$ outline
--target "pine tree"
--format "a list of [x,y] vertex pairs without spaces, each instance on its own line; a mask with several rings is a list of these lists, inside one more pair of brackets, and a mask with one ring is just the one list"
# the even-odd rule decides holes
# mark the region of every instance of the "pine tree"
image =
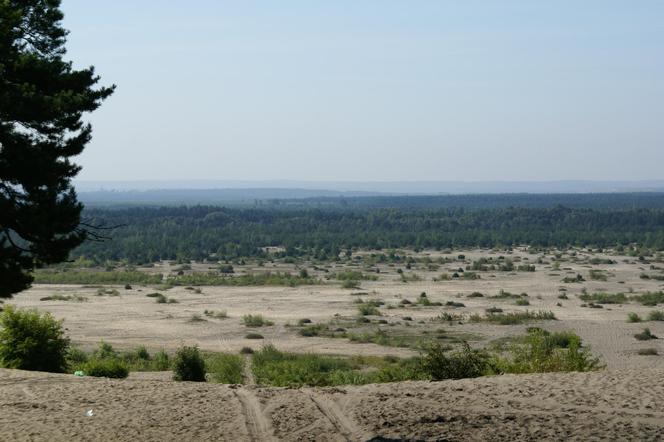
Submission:
[[96,110],[103,100],[112,94],[114,87],[97,87],[98,80],[93,67],[76,71],[70,62],[64,60],[67,31],[61,25],[60,0],[0,0],[0,297],[8,297],[28,287],[32,280],[30,273],[33,268],[66,260],[70,251],[85,240],[90,231],[81,224],[81,207],[70,180],[81,170],[70,158],[81,153],[91,137],[91,126],[82,121],[83,113]]

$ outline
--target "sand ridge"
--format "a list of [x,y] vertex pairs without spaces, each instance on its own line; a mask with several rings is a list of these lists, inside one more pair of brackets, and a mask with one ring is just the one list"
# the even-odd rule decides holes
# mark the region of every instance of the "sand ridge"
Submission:
[[[2,369],[0,373],[0,440],[31,441],[104,441],[295,440],[328,441],[409,440],[659,440],[664,439],[664,369],[628,370],[573,373],[510,375],[440,382],[410,382],[327,388],[273,388],[174,382],[148,376],[133,376],[123,381]],[[93,416],[86,416],[87,410],[93,410]]]

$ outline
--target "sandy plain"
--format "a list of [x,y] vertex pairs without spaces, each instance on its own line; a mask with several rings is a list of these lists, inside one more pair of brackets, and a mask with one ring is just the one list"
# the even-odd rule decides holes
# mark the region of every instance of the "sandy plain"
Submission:
[[[63,320],[73,344],[91,350],[103,340],[122,350],[144,345],[152,352],[162,348],[171,351],[183,344],[195,344],[208,351],[235,352],[245,346],[257,348],[269,342],[283,350],[344,355],[415,355],[416,348],[356,343],[344,338],[302,337],[292,325],[304,317],[318,324],[357,317],[356,297],[382,300],[381,317],[388,324],[368,324],[370,330],[383,329],[392,334],[427,336],[432,330],[444,329],[450,335],[468,339],[473,347],[486,347],[502,339],[524,334],[528,326],[575,331],[607,367],[599,372],[509,375],[445,382],[410,382],[347,387],[286,389],[255,386],[174,383],[168,373],[132,373],[127,380],[118,381],[0,369],[0,440],[515,440],[661,440],[664,436],[664,347],[662,339],[640,342],[632,336],[647,326],[655,335],[664,336],[664,322],[627,323],[627,313],[634,312],[644,317],[655,308],[632,302],[589,308],[578,296],[584,291],[634,294],[663,290],[663,281],[640,278],[641,273],[661,273],[660,263],[645,263],[634,257],[578,251],[562,255],[558,269],[553,267],[555,255],[474,250],[444,254],[424,251],[416,256],[455,258],[463,252],[466,264],[481,257],[508,256],[517,263],[535,264],[536,272],[480,272],[481,279],[433,281],[443,273],[451,274],[465,263],[450,262],[433,269],[420,262],[405,270],[403,264],[377,264],[377,281],[362,281],[360,289],[342,289],[338,281],[324,279],[335,271],[367,269],[351,261],[324,266],[276,264],[234,266],[236,273],[272,270],[295,272],[304,267],[324,284],[292,287],[201,287],[201,293],[179,286],[161,292],[179,301],[175,304],[158,304],[145,295],[155,287],[115,287],[120,296],[96,296],[97,288],[78,285],[37,285],[8,303],[49,312]],[[557,320],[509,326],[481,323],[444,323],[433,319],[441,313],[482,314],[493,305],[506,311],[551,310]],[[461,301],[465,307],[401,305],[403,299],[415,301],[422,291],[433,302]],[[251,330],[240,321],[244,314],[262,314],[275,325]],[[516,306],[513,299],[491,299],[501,290],[528,294],[529,306]],[[88,299],[84,302],[39,300],[52,294],[78,294]],[[164,263],[145,271],[169,274],[177,270],[175,265]],[[227,319],[205,318],[205,310],[227,311]],[[590,269],[603,270],[607,281],[589,279]],[[257,341],[243,338],[248,331],[259,331],[266,339]],[[659,355],[645,356],[637,354],[640,348],[657,348]],[[415,272],[421,280],[402,282],[399,267],[407,276]],[[584,275],[584,282],[563,283],[563,277]],[[592,258],[611,259],[614,264],[590,264]],[[193,271],[207,271],[208,264],[193,264]],[[201,315],[206,321],[190,322],[192,315]],[[467,297],[472,292],[485,293],[484,297]]]

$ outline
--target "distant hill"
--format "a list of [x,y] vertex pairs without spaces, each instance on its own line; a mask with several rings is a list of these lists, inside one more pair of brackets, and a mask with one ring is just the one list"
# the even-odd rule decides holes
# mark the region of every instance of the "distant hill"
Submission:
[[314,191],[315,196],[329,196],[329,192],[361,192],[373,194],[451,194],[496,193],[600,193],[623,192],[664,192],[664,180],[618,181],[595,181],[573,180],[547,181],[482,181],[474,182],[452,181],[396,181],[372,182],[350,181],[305,181],[283,180],[247,181],[213,180],[163,180],[161,181],[76,181],[76,187],[79,192],[104,191],[132,191],[193,189],[278,190],[301,191]]
[[[557,204],[576,206],[592,207],[608,205],[614,207],[617,200],[620,207],[652,207],[653,200],[659,208],[660,194],[664,194],[664,181],[604,181],[506,182],[323,182],[285,181],[158,181],[89,182],[82,181],[75,184],[81,200],[88,206],[129,205],[193,205],[198,204],[255,205],[259,203],[280,204],[331,205],[346,204],[376,207],[446,207],[450,206],[461,207],[523,206],[549,206]],[[534,199],[526,195],[546,196],[533,203]],[[587,196],[573,199],[575,194]],[[606,196],[613,194],[624,196]]]

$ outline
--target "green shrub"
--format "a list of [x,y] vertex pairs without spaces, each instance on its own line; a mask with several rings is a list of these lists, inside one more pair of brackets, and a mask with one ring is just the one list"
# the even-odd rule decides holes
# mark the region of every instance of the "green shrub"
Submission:
[[641,295],[632,296],[631,299],[644,305],[651,306],[655,306],[659,304],[664,304],[664,292],[660,291],[658,292],[647,292]]
[[92,357],[98,359],[102,359],[117,358],[118,354],[117,353],[112,346],[112,345],[102,340],[99,345],[98,349],[93,352]]
[[115,358],[102,359],[92,358],[82,365],[82,369],[86,375],[96,377],[119,378],[127,378],[129,371],[127,365],[119,359]]
[[169,356],[163,349],[155,353],[152,359],[152,366],[155,371],[166,371],[171,368],[171,364]]
[[207,322],[207,320],[202,317],[198,314],[193,314],[188,321],[190,323],[196,323]]
[[650,321],[664,321],[664,311],[658,311],[654,310],[654,311],[649,312],[648,319]]
[[305,326],[299,330],[299,335],[306,337],[313,337],[318,336],[323,333],[327,331],[327,326],[323,324],[317,324],[313,325],[309,325]]
[[245,326],[250,327],[255,327],[270,326],[274,324],[273,322],[265,319],[262,315],[258,314],[252,315],[254,314],[243,315],[242,320]]
[[485,352],[471,349],[466,342],[461,349],[446,355],[446,347],[437,342],[431,344],[427,349],[422,359],[422,367],[424,372],[434,381],[448,379],[472,378],[481,376],[485,374],[489,371],[489,355]]
[[42,284],[116,284],[120,285],[131,284],[159,284],[162,280],[162,275],[155,275],[142,272],[132,271],[65,271],[61,272],[41,271],[34,272],[35,283]]
[[239,384],[243,383],[243,359],[241,355],[235,354],[230,354],[218,353],[208,357],[206,361],[206,365],[212,381],[225,384]]
[[346,271],[342,272],[339,272],[334,275],[334,278],[341,281],[354,281],[367,280],[374,281],[378,279],[378,276],[370,274],[365,274],[361,272],[357,271]]
[[607,277],[606,273],[602,270],[597,269],[593,269],[589,271],[589,276],[591,280],[602,281],[607,281]]
[[343,280],[341,286],[342,288],[347,289],[356,289],[360,288],[359,283],[358,281],[352,280]]
[[526,306],[530,305],[530,302],[526,299],[518,299],[515,301],[515,305],[520,306]]
[[556,320],[555,315],[550,311],[538,311],[536,312],[527,311],[523,312],[502,313],[494,314],[488,314],[483,317],[476,314],[470,316],[469,320],[472,322],[487,322],[496,323],[502,325],[515,325],[527,322],[545,320]]
[[208,309],[204,310],[204,315],[205,315],[209,317],[217,319],[224,319],[228,318],[228,315],[226,311],[221,311],[207,310]]
[[150,359],[150,355],[145,346],[140,346],[135,349],[134,353],[138,359],[144,360],[148,360]]
[[70,341],[64,334],[61,321],[55,320],[49,313],[41,314],[35,310],[19,310],[12,306],[6,306],[0,314],[0,365],[7,368],[53,372],[64,372],[67,368],[67,358]]
[[379,310],[373,305],[366,303],[358,306],[358,310],[360,315],[363,316],[380,316],[381,314]]
[[264,339],[264,336],[258,333],[252,333],[254,332],[246,334],[244,338],[247,339]]
[[[460,302],[451,301],[447,301],[445,304],[445,306],[456,308],[462,308],[466,305]],[[436,305],[440,305],[440,303],[430,303],[429,305],[435,306]]]
[[611,294],[607,293],[603,293],[599,292],[601,293],[587,294],[587,293],[579,295],[579,298],[584,301],[591,302],[599,304],[623,304],[628,302],[627,297],[622,293]]
[[659,338],[650,332],[649,328],[645,328],[641,333],[638,333],[633,336],[640,341],[657,339]]
[[627,322],[634,323],[642,322],[642,319],[637,313],[631,312],[628,314]]
[[69,295],[56,294],[40,298],[40,301],[66,301],[85,302],[89,299],[79,294]]
[[562,281],[562,282],[567,283],[577,283],[585,281],[585,280],[581,274],[578,274],[574,277],[565,277]]
[[578,371],[589,371],[596,370],[602,367],[598,358],[594,357],[587,348],[581,347],[581,340],[576,334],[569,332],[551,334],[538,328],[530,330],[528,334],[520,344],[516,344],[511,350],[511,356],[507,359],[497,359],[496,365],[499,372],[512,373],[532,373]]
[[257,383],[276,386],[300,386],[304,385],[315,386],[322,386],[331,385],[330,374],[335,371],[342,370],[349,370],[350,366],[348,362],[342,359],[312,354],[298,354],[282,352],[270,345],[268,345],[253,354],[253,369]]
[[197,347],[183,346],[177,351],[172,364],[174,373],[173,378],[177,381],[186,381],[205,382],[206,366],[205,362]]
[[67,353],[66,359],[67,363],[68,368],[81,366],[83,364],[88,361],[88,354],[84,352],[84,351],[74,347],[70,347]]
[[153,297],[155,297],[155,302],[161,304],[171,304],[178,303],[178,301],[177,300],[173,298],[169,298],[162,294],[158,293]]

